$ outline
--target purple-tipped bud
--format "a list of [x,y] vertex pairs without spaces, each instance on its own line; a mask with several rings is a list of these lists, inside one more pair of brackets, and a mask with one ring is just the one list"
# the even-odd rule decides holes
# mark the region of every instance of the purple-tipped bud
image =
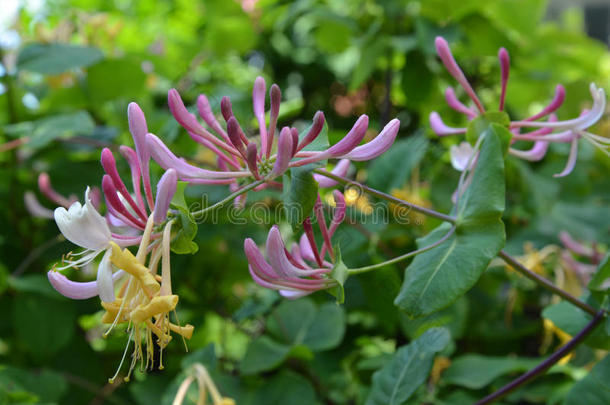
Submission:
[[233,116],[232,105],[230,100],[228,96],[224,96],[221,101],[221,112],[225,121],[228,121]]
[[53,189],[49,175],[46,173],[41,173],[38,178],[38,186],[41,193],[51,201],[58,205],[66,207],[66,208],[70,206],[70,201],[60,194]]
[[227,120],[227,132],[230,140],[233,146],[245,157],[245,151],[244,144],[242,140],[245,136],[237,120],[233,115]]
[[510,62],[508,51],[503,47],[498,51],[498,56],[500,64],[501,72],[501,93],[500,100],[499,109],[501,112],[504,108],[506,89],[509,76]]
[[258,171],[257,160],[257,147],[255,143],[251,143],[247,145],[245,156],[247,165],[249,169],[256,179],[260,178]]
[[288,169],[290,161],[294,155],[292,155],[293,149],[293,140],[291,131],[289,127],[284,127],[281,131],[279,137],[278,143],[278,147],[276,159],[272,172],[270,173],[270,177],[276,177],[284,173]]
[[227,142],[226,134],[225,132],[218,122],[212,110],[209,102],[206,96],[202,94],[197,98],[197,104],[198,112],[200,116],[209,127],[213,129],[216,133],[220,134]]
[[299,134],[297,129],[293,127],[289,130],[291,131],[292,139],[292,145],[293,147],[292,152],[292,156],[294,156],[296,154],[299,141]]
[[328,149],[327,152],[331,157],[341,156],[346,154],[353,150],[361,141],[364,137],[368,128],[369,119],[367,115],[361,115],[346,136],[337,143]]
[[[350,159],[341,159],[332,170],[331,173],[335,175],[343,177],[346,176],[350,165]],[[328,188],[336,186],[338,182],[325,176],[317,174],[313,174],[314,178],[317,181],[320,188]]]
[[275,84],[273,84],[270,89],[270,120],[269,127],[267,148],[266,152],[267,158],[270,154],[271,150],[278,119],[281,101],[281,91],[279,87]]
[[377,136],[371,141],[363,145],[357,147],[342,157],[344,158],[356,161],[364,161],[373,159],[380,155],[389,149],[393,143],[396,137],[400,127],[400,122],[398,119],[394,119],[389,122]]
[[111,213],[130,225],[137,228],[143,229],[145,224],[142,220],[133,216],[127,209],[119,197],[116,185],[108,174],[105,174],[102,179],[102,190],[106,199],[107,207]]
[[559,233],[559,238],[563,245],[574,253],[578,255],[590,258],[594,255],[594,251],[590,247],[586,246],[572,238],[570,234],[564,230]]
[[171,112],[174,117],[183,127],[189,131],[194,133],[201,134],[202,132],[202,128],[194,114],[190,113],[186,108],[177,90],[171,88],[168,93],[168,102],[169,108]]
[[152,190],[150,182],[149,166],[150,154],[146,141],[146,135],[148,132],[145,116],[138,104],[131,102],[128,107],[128,116],[129,128],[133,138],[139,163],[139,169],[141,173],[143,181],[145,193],[148,204],[151,209],[153,205]]
[[104,170],[111,179],[114,185],[121,194],[138,215],[142,218],[146,218],[147,216],[144,207],[138,206],[131,196],[119,174],[116,165],[116,161],[112,153],[108,148],[103,148],[101,155],[101,163]]
[[324,113],[318,110],[314,116],[312,125],[309,131],[303,138],[297,147],[297,151],[301,150],[311,143],[320,133],[324,127],[325,119]]
[[453,109],[458,112],[466,115],[470,118],[476,117],[477,113],[460,102],[455,93],[452,87],[448,87],[445,92],[445,98],[448,105]]
[[484,115],[485,111],[479,99],[452,55],[450,48],[446,40],[440,36],[435,38],[435,44],[438,55],[448,71],[458,82],[464,89],[469,96],[473,101],[481,113]]
[[255,80],[253,91],[253,109],[255,117],[259,118],[263,117],[264,120],[265,110],[265,102],[266,84],[264,78],[259,75]]
[[141,162],[148,161],[149,157],[148,148],[147,149],[145,138],[148,131],[145,115],[137,103],[131,102],[128,106],[128,116],[129,130],[132,135],[138,156]]
[[513,148],[509,148],[509,153],[512,155],[528,161],[539,161],[543,159],[547,152],[549,146],[549,142],[541,141],[536,141],[533,146],[530,150],[518,150]]
[[28,212],[34,217],[52,219],[54,218],[54,212],[51,210],[45,207],[39,202],[34,193],[30,191],[26,191],[24,194],[24,200],[25,206]]
[[555,112],[563,103],[565,99],[566,92],[564,87],[560,84],[556,86],[554,96],[551,102],[541,111],[537,114],[528,118],[523,121],[534,121],[544,117],[549,114]]
[[167,216],[170,203],[176,191],[177,183],[177,172],[173,169],[168,169],[163,175],[157,184],[157,192],[155,201],[154,220],[155,224],[159,224],[163,222]]
[[442,120],[440,116],[437,112],[431,112],[429,118],[430,126],[435,133],[439,136],[445,136],[449,135],[466,133],[466,128],[455,128],[447,126]]

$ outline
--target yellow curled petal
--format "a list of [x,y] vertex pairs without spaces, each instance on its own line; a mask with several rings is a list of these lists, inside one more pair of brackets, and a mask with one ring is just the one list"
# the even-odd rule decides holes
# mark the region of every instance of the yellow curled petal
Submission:
[[155,279],[154,275],[152,275],[148,268],[138,261],[134,255],[127,249],[121,250],[119,246],[114,242],[110,242],[112,249],[112,253],[110,259],[115,266],[125,271],[135,277],[148,289],[154,293],[160,291],[160,284]]
[[[108,302],[101,302],[102,307],[106,310],[101,320],[102,323],[108,323],[110,324],[114,322],[117,316],[121,306],[122,302],[122,298],[117,298],[115,301],[107,303]],[[124,315],[121,320],[120,318],[117,323],[125,322],[126,320]]]
[[235,405],[235,401],[233,399],[226,397],[224,397],[220,403],[220,405]]
[[191,339],[194,330],[194,326],[193,326],[189,324],[186,325],[181,327],[170,322],[169,326],[171,331],[172,331],[181,335],[186,339]]
[[134,323],[139,323],[158,315],[170,312],[170,311],[174,310],[178,302],[178,295],[168,295],[166,296],[159,296],[152,298],[148,304],[139,306],[132,311],[131,310],[130,317]]

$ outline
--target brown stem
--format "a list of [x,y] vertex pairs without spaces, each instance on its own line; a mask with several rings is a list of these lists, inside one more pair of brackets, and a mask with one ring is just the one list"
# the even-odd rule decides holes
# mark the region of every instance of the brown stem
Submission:
[[502,398],[519,387],[529,382],[542,374],[548,369],[559,361],[577,347],[601,322],[604,318],[604,311],[598,311],[595,315],[593,319],[575,336],[565,345],[560,348],[536,367],[512,381],[498,390],[477,402],[475,405],[481,405],[490,404]]
[[500,251],[498,255],[501,258],[514,269],[535,282],[553,293],[558,295],[583,310],[592,315],[596,315],[597,310],[589,305],[556,286],[551,282],[545,278],[531,271],[524,266],[504,251]]

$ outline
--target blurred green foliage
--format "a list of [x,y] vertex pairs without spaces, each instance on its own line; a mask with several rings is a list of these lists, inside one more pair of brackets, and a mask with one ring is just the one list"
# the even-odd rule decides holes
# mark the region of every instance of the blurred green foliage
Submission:
[[[217,110],[222,96],[229,95],[240,122],[251,120],[251,86],[257,74],[279,84],[289,108],[281,113],[305,127],[317,109],[326,112],[329,139],[332,144],[350,128],[358,114],[367,113],[375,130],[395,116],[402,120],[400,136],[392,150],[369,165],[359,164],[356,177],[385,192],[401,192],[446,212],[459,175],[449,165],[448,147],[458,138],[439,139],[428,129],[427,116],[437,110],[452,124],[465,124],[444,102],[444,88],[455,85],[435,56],[434,37],[443,34],[486,106],[495,106],[500,85],[497,51],[501,45],[510,51],[512,67],[506,105],[511,116],[522,117],[537,111],[551,99],[556,83],[565,84],[568,98],[557,114],[570,118],[590,103],[588,82],[610,89],[610,54],[605,46],[584,36],[579,10],[569,10],[560,21],[545,21],[546,0],[293,0],[204,0],[51,0],[27,3],[5,29],[18,33],[20,45],[0,48],[0,138],[3,145],[19,144],[18,148],[0,151],[0,305],[0,403],[169,404],[193,362],[203,362],[223,393],[241,404],[282,405],[378,403],[383,394],[374,382],[405,361],[431,326],[445,326],[453,338],[431,366],[432,353],[426,353],[423,369],[433,369],[428,384],[404,387],[412,403],[468,404],[501,385],[559,343],[558,336],[545,345],[542,316],[572,335],[588,320],[567,303],[556,304],[550,295],[501,267],[492,267],[466,296],[451,307],[419,320],[410,320],[392,303],[399,291],[403,265],[397,265],[347,280],[343,307],[323,292],[295,302],[281,301],[276,293],[257,288],[249,277],[242,246],[245,236],[264,241],[266,226],[232,223],[223,215],[219,224],[202,224],[195,239],[199,253],[172,257],[180,320],[196,326],[187,354],[178,339],[167,348],[164,371],[137,374],[131,383],[107,384],[121,357],[127,338],[116,333],[103,340],[98,301],[65,300],[47,284],[45,272],[73,246],[59,238],[54,222],[30,216],[24,205],[23,193],[34,190],[49,209],[56,208],[37,192],[38,173],[48,172],[58,192],[81,198],[86,186],[100,186],[102,170],[98,163],[100,147],[131,143],[126,120],[126,104],[136,100],[146,113],[150,131],[168,142],[176,152],[205,161],[209,156],[198,150],[170,116],[166,103],[167,90],[175,86],[190,106],[204,92]],[[561,180],[551,177],[562,169],[567,153],[566,145],[554,145],[541,163],[529,164],[510,158],[506,162],[507,188],[505,220],[508,251],[521,254],[526,240],[538,249],[557,241],[559,231],[567,229],[577,238],[607,246],[610,241],[608,159],[584,145],[575,172]],[[562,403],[573,403],[600,384],[610,371],[607,357],[585,379],[586,369],[601,355],[593,349],[608,349],[608,337],[600,328],[562,369],[506,397],[505,403]],[[395,223],[346,225],[339,232],[343,260],[351,267],[382,261],[415,248],[415,239],[438,225],[437,221],[413,216],[409,225]],[[192,187],[186,193],[190,202],[205,194],[217,201],[228,193],[220,187]],[[93,278],[82,269],[71,273],[73,279]],[[550,264],[541,269],[548,278],[558,277]],[[603,120],[596,133],[608,135],[610,126]]]

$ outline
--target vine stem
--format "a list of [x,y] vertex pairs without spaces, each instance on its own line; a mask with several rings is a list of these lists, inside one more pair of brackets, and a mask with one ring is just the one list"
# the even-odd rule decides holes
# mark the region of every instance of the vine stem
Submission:
[[234,192],[222,200],[208,207],[202,209],[198,211],[191,212],[191,214],[195,219],[197,216],[201,216],[209,212],[220,208],[232,201],[239,196],[263,184],[266,180],[258,180]]
[[389,260],[376,264],[357,268],[349,269],[347,274],[351,275],[363,273],[395,263],[416,255],[425,252],[434,248],[438,246],[447,240],[455,231],[456,227],[454,225],[442,238],[435,242],[429,245],[419,249],[415,250]]
[[590,322],[575,336],[571,340],[534,368],[504,386],[498,390],[477,402],[475,405],[481,405],[490,404],[502,398],[522,385],[527,383],[542,374],[577,347],[601,322],[604,319],[605,311],[598,311]]
[[498,255],[501,258],[514,269],[523,275],[529,278],[548,290],[558,295],[584,311],[592,315],[596,315],[597,311],[596,309],[582,301],[560,288],[556,286],[551,282],[545,278],[529,270],[514,258],[502,250]]
[[450,223],[455,224],[456,218],[452,216],[441,213],[434,210],[423,207],[403,200],[386,193],[374,189],[360,183],[341,176],[339,176],[322,169],[315,169],[314,172],[323,176],[327,177],[345,185],[352,185],[368,193],[384,200],[408,207],[415,211]]

